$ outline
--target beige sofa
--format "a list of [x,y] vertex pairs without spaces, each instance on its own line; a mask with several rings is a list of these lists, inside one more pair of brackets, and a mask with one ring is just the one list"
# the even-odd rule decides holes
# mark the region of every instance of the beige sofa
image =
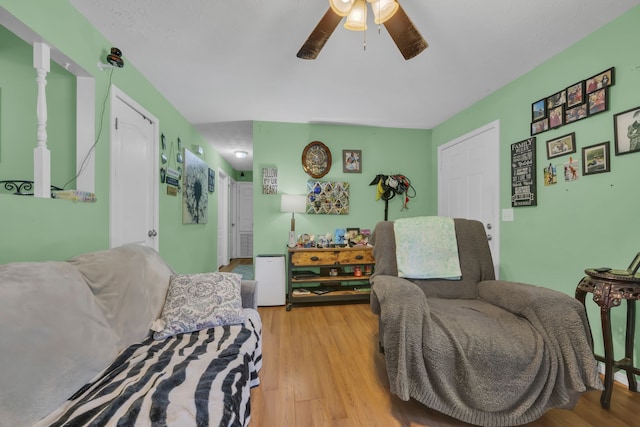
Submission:
[[[157,341],[150,332],[151,324],[166,316],[163,309],[168,291],[178,278],[190,280],[193,275],[176,275],[154,249],[132,245],[81,255],[64,262],[33,262],[11,263],[0,267],[0,425],[12,427],[60,423],[66,425],[100,424],[96,411],[105,426],[123,422],[127,425],[190,425],[193,417],[205,418],[211,425],[229,424],[247,425],[250,417],[249,404],[250,388],[259,384],[258,374],[261,364],[261,322],[257,312],[256,281],[241,281],[238,276],[213,273],[198,276],[230,281],[230,295],[237,291],[237,301],[231,301],[240,320],[211,328],[204,327]],[[184,297],[188,293],[176,286],[176,297],[182,314],[193,314]],[[194,293],[195,301],[207,309],[212,304]],[[225,389],[223,384],[228,377],[234,378],[233,390]]]

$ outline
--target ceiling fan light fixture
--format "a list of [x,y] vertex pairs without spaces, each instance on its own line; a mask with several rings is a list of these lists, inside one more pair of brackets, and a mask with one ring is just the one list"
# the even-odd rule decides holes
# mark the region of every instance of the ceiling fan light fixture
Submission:
[[366,4],[365,0],[356,0],[351,10],[347,16],[344,28],[353,31],[365,31],[367,28],[366,21],[367,23],[367,11]]
[[374,15],[374,22],[377,24],[383,24],[391,18],[397,12],[399,8],[399,4],[394,0],[366,0],[371,3],[371,7],[373,11]]
[[330,7],[336,14],[342,17],[347,16],[351,10],[355,1],[356,0],[329,0]]

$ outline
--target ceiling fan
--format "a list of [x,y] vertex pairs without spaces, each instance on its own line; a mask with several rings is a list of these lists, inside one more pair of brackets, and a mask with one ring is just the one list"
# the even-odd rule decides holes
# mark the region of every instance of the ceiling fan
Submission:
[[[296,56],[302,59],[316,59],[318,55],[341,20],[346,16],[345,28],[356,31],[365,31],[367,6],[364,0],[329,0],[330,7],[321,19],[299,51]],[[371,5],[374,15],[374,23],[383,24],[403,56],[407,60],[416,56],[428,47],[427,43],[415,27],[403,9],[396,0],[365,0]]]

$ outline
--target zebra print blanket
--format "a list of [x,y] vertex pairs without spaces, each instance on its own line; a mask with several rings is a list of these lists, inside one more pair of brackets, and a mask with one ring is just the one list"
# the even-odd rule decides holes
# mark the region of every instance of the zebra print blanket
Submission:
[[39,422],[37,426],[248,426],[250,418],[250,389],[260,383],[258,375],[262,362],[261,339],[261,321],[257,311],[245,308],[246,324],[213,328],[171,337],[163,341],[155,341],[150,337],[123,350],[111,365],[99,374],[95,379],[73,395],[63,406]]

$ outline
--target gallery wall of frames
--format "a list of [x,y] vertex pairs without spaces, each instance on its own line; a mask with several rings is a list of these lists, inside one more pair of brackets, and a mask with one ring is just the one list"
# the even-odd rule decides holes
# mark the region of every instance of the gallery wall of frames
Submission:
[[[615,84],[615,67],[611,67],[588,78],[574,83],[563,89],[532,103],[531,111],[530,138],[511,145],[512,183],[512,206],[537,206],[536,157],[536,135],[585,119],[609,110],[610,87]],[[544,186],[550,186],[556,184],[561,180],[568,182],[577,180],[581,176],[610,172],[611,141],[602,142],[581,148],[581,159],[574,157],[577,153],[575,132],[569,132],[563,135],[547,140],[545,145],[547,160],[542,169]],[[615,155],[623,155],[640,151],[640,106],[613,114],[613,127]],[[563,156],[569,156],[560,163],[553,159]]]

